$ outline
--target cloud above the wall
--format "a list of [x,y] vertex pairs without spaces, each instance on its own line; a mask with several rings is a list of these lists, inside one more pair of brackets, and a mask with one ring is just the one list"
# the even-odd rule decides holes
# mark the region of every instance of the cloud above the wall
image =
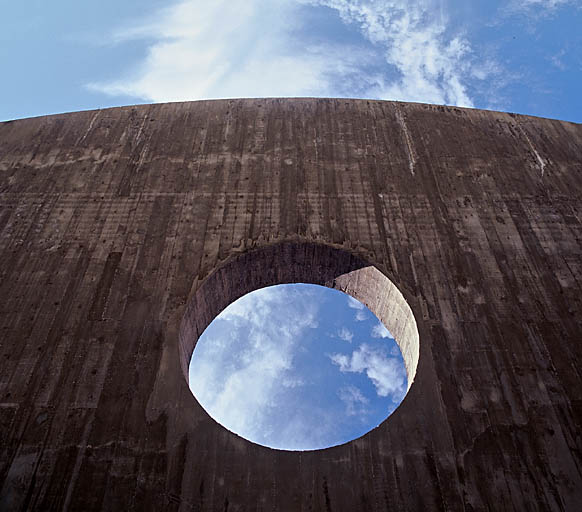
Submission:
[[111,81],[87,84],[89,89],[112,95],[127,95],[155,102],[176,101],[209,98],[286,96],[352,96],[473,106],[467,83],[476,77],[471,45],[463,35],[452,31],[440,4],[427,0],[397,1],[329,0],[238,0],[207,2],[199,0],[184,0],[158,12],[154,17],[140,21],[109,36],[107,43],[120,44],[135,40],[147,42],[147,55],[123,76]]

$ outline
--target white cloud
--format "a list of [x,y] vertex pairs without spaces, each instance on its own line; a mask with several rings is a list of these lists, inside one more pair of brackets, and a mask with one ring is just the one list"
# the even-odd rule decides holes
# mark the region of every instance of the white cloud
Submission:
[[355,319],[358,321],[364,321],[368,319],[368,316],[365,310],[359,310],[356,312]]
[[342,354],[334,354],[329,356],[333,363],[337,365],[342,372],[355,372],[360,373],[365,372],[376,388],[378,396],[391,398],[393,402],[397,403],[401,401],[404,396],[406,387],[406,374],[404,369],[397,360],[387,356],[384,352],[373,348],[366,344],[363,344],[349,356]]
[[334,439],[334,445],[342,438],[338,434],[337,418],[330,411],[326,412],[323,408],[315,409],[312,408],[289,418],[282,424],[277,426],[276,438],[279,440],[284,440],[284,443],[279,443],[277,447],[282,447],[289,450],[302,450],[319,449],[330,444],[330,439]]
[[366,309],[365,305],[360,302],[354,298],[350,296],[347,297],[349,307],[356,310],[355,317],[356,321],[363,321],[368,319],[367,309]]
[[303,379],[299,378],[285,378],[281,381],[281,385],[286,388],[294,388],[304,386],[305,382]]
[[[192,391],[209,414],[231,430],[247,438],[270,445],[280,439],[280,432],[273,432],[270,413],[277,402],[281,389],[302,386],[302,380],[288,374],[294,363],[294,349],[305,330],[314,328],[318,310],[313,309],[313,302],[299,300],[295,291],[281,287],[258,290],[251,296],[247,295],[229,306],[218,318],[215,331],[210,331],[211,339],[206,339],[196,347],[190,368],[190,381]],[[250,342],[242,347],[239,342],[244,333]]]
[[338,337],[344,341],[351,343],[353,339],[354,335],[350,330],[345,327],[342,327],[338,332]]
[[294,32],[299,29],[298,3],[291,0],[237,0],[206,2],[199,0],[185,0],[160,12],[157,17],[128,28],[112,36],[112,40],[119,43],[131,39],[153,38],[146,59],[128,76],[109,83],[91,83],[89,88],[114,95],[125,94],[159,102],[210,98],[325,95],[333,94],[326,76],[348,71],[359,55],[343,60],[340,55],[351,55],[340,46],[330,47],[325,45],[305,44],[293,38]]
[[580,8],[582,7],[582,0],[511,0],[501,12],[507,16],[516,15],[523,15],[534,21],[538,21],[549,16],[552,16],[559,8],[569,6]]
[[374,338],[389,338],[393,339],[392,335],[384,325],[380,322],[378,322],[372,329],[371,336]]
[[466,90],[465,80],[470,74],[471,66],[469,58],[472,51],[467,40],[458,35],[450,35],[446,19],[439,6],[428,0],[407,1],[403,0],[370,1],[362,0],[321,0],[317,3],[337,10],[346,22],[358,24],[364,35],[374,44],[383,50],[386,63],[395,68],[400,76],[395,80],[380,76],[374,89],[373,95],[385,99],[455,104],[461,106],[474,106]]
[[346,386],[339,389],[338,395],[345,405],[345,411],[348,416],[352,416],[356,415],[361,416],[365,415],[368,411],[366,405],[370,402],[356,386]]
[[517,8],[526,8],[535,7],[549,9],[554,9],[560,5],[571,4],[575,4],[580,3],[579,0],[513,0],[510,4]]
[[564,71],[567,69],[567,65],[564,63],[563,58],[566,54],[566,49],[564,48],[559,51],[559,52],[552,56],[549,59],[553,66],[554,66],[562,71]]
[[[125,76],[110,82],[88,84],[90,89],[113,95],[128,95],[158,102],[210,98],[286,96],[354,96],[472,106],[465,80],[472,77],[470,59],[471,49],[467,40],[457,34],[451,34],[446,19],[439,6],[428,0],[404,1],[340,0],[237,0],[206,2],[200,0],[184,0],[159,12],[153,17],[111,35],[110,42],[117,45],[133,39],[149,40],[147,57]],[[319,26],[313,27],[316,10],[326,8],[329,21],[341,27],[341,21],[360,36],[341,44]]]
[[348,306],[353,309],[359,310],[363,310],[365,308],[364,304],[363,304],[356,299],[350,296],[347,297],[348,302]]

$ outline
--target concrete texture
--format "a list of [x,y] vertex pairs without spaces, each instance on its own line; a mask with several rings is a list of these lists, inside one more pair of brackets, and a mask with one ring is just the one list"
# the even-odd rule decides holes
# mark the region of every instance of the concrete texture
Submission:
[[[139,106],[0,122],[0,510],[347,510],[582,510],[582,125],[499,113],[424,105],[358,100],[220,100],[216,101]],[[364,299],[387,321],[402,326],[401,342],[413,339],[417,327],[420,355],[413,385],[399,409],[374,431],[345,445],[313,452],[285,452],[257,446],[233,434],[211,420],[190,393],[183,369],[200,329],[231,299],[258,286],[300,279],[338,287]],[[386,300],[388,288],[397,300]]]

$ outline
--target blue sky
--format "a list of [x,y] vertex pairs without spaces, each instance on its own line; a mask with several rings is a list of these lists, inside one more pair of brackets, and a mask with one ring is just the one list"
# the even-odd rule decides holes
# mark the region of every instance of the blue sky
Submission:
[[237,0],[205,2],[198,0],[171,2],[161,0],[80,2],[69,0],[12,2],[2,1],[0,59],[2,66],[0,85],[0,120],[136,103],[230,97],[295,96],[363,97],[427,102],[501,110],[582,122],[582,97],[579,93],[582,75],[582,0],[512,0],[480,2],[453,0]]
[[292,284],[269,287],[254,291],[231,304],[207,327],[196,346],[190,367],[190,386],[195,396],[211,416],[230,430],[256,443],[279,449],[316,449],[340,444],[361,436],[382,422],[401,402],[407,390],[407,377],[400,350],[388,331],[362,303],[339,291],[315,285]]

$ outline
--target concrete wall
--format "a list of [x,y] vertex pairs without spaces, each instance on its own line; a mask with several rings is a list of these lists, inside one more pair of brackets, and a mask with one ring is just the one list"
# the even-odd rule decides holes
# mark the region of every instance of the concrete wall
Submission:
[[[323,510],[581,510],[582,492],[582,125],[478,110],[362,100],[217,100],[213,101],[137,106],[0,123],[0,510]],[[265,278],[241,263],[257,254],[270,254],[275,280],[303,278],[341,287],[348,273],[372,264],[398,288],[416,318],[421,353],[413,386],[397,411],[371,433],[342,446],[311,452],[282,452],[255,445],[216,425],[190,394],[182,366],[190,348],[179,341],[185,313],[201,296],[215,309],[241,291],[258,286]],[[228,267],[227,296],[197,293]],[[290,270],[296,254],[306,255],[312,278]]]

